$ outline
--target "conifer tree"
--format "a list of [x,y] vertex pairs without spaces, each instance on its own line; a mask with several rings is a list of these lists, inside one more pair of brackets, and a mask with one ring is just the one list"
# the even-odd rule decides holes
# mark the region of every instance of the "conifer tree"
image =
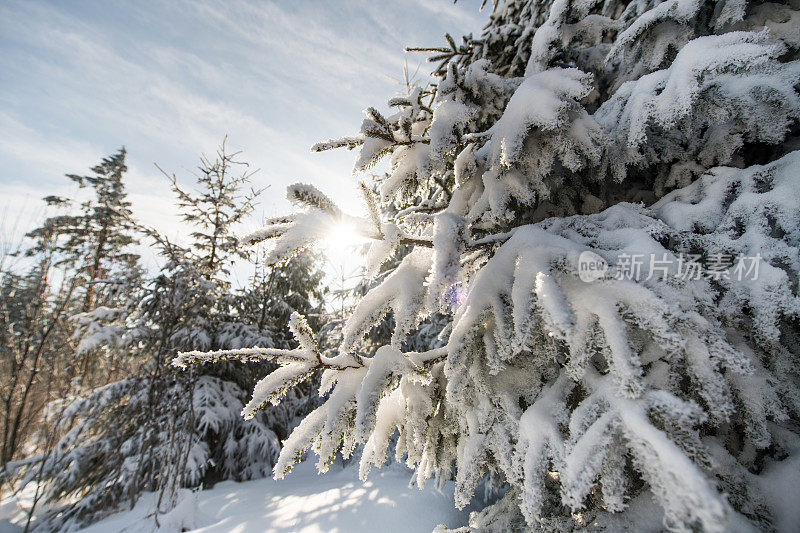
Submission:
[[[125,148],[91,168],[92,174],[88,176],[66,175],[69,179],[92,190],[92,195],[75,209],[70,199],[54,196],[44,198],[45,203],[56,212],[27,234],[29,240],[12,253],[26,258],[21,273],[7,267],[2,271],[3,298],[0,304],[2,328],[3,399],[2,420],[3,431],[2,460],[4,465],[15,459],[23,446],[38,450],[46,439],[46,405],[53,400],[73,394],[76,387],[88,389],[119,375],[126,362],[113,357],[114,352],[107,350],[75,352],[88,325],[97,322],[89,315],[122,318],[125,312],[121,306],[141,274],[137,256],[130,247],[136,243],[130,209],[124,185]],[[95,337],[101,332],[92,330]],[[91,309],[92,313],[79,313]]]
[[[361,475],[384,462],[391,436],[397,431],[396,457],[416,469],[416,482],[455,480],[455,505],[465,507],[479,482],[493,475],[505,482],[502,499],[471,516],[467,530],[574,530],[589,526],[615,530],[665,527],[675,531],[774,529],[775,505],[761,489],[760,472],[798,449],[800,398],[799,358],[800,190],[798,153],[800,13],[794,4],[698,0],[634,1],[500,0],[481,36],[434,49],[438,81],[390,100],[391,116],[369,107],[359,134],[318,144],[311,149],[360,148],[354,169],[363,171],[385,156],[394,170],[371,201],[368,218],[350,217],[311,184],[291,185],[287,195],[303,210],[267,222],[265,228],[242,239],[244,244],[275,238],[270,260],[276,262],[326,236],[326,227],[345,219],[375,241],[368,255],[373,272],[403,245],[413,248],[361,300],[346,322],[338,354],[323,354],[305,318],[293,313],[289,323],[300,345],[296,349],[252,348],[181,353],[174,361],[179,366],[223,360],[276,361],[282,366],[262,379],[243,413],[249,418],[321,369],[324,403],[307,416],[285,443],[273,475],[282,478],[310,447],[319,457],[318,468],[324,472],[338,452],[347,457],[362,443]],[[361,339],[389,313],[395,322],[390,341],[376,349]],[[437,314],[447,318],[438,342],[410,344]],[[758,275],[736,276],[746,258],[755,259]],[[632,255],[647,258],[633,272]],[[597,268],[587,277],[587,257]]]
[[[68,173],[68,178],[83,188],[90,188],[93,196],[81,203],[78,214],[65,214],[48,218],[43,226],[31,232],[30,236],[35,237],[46,231],[48,227],[58,227],[60,235],[57,249],[62,255],[59,261],[72,267],[82,279],[82,296],[79,310],[85,312],[106,304],[106,300],[114,294],[115,283],[97,283],[101,281],[113,281],[115,277],[130,276],[138,271],[138,255],[132,252],[131,245],[136,244],[131,208],[125,188],[124,177],[127,167],[125,161],[127,152],[123,146],[117,153],[103,158],[99,164],[91,168],[91,174],[82,176]],[[67,199],[52,196],[45,199],[52,205],[70,203]]]
[[[82,188],[90,189],[92,194],[75,209],[72,200],[55,196],[44,198],[48,205],[59,209],[60,213],[47,218],[42,225],[27,234],[35,242],[27,252],[30,256],[53,254],[54,266],[64,269],[65,276],[73,280],[75,285],[67,310],[76,314],[77,337],[88,335],[98,338],[101,333],[112,334],[107,326],[103,331],[95,331],[100,322],[121,321],[130,310],[126,306],[131,300],[130,295],[140,284],[142,270],[134,246],[138,243],[130,203],[127,197],[124,180],[127,169],[125,161],[127,152],[123,146],[116,154],[106,157],[86,175],[67,174],[68,178]],[[129,362],[116,359],[113,351],[80,349],[78,355],[68,369],[69,378],[79,378],[86,389],[106,383],[130,369]],[[52,243],[49,239],[49,235],[55,235]]]
[[233,363],[182,374],[169,365],[170,355],[182,350],[228,349],[251,345],[290,347],[276,326],[286,315],[289,304],[306,313],[317,311],[321,276],[312,260],[303,255],[291,264],[295,267],[276,274],[262,303],[266,318],[252,311],[253,291],[242,293],[232,289],[228,272],[236,255],[250,254],[233,246],[232,228],[251,213],[256,191],[244,191],[251,174],[246,164],[237,161],[237,154],[228,153],[223,144],[214,159],[203,157],[197,173],[197,189],[187,193],[171,178],[184,220],[195,230],[187,247],[174,244],[153,229],[140,228],[158,248],[165,265],[137,291],[129,292],[124,321],[115,313],[91,311],[78,316],[81,335],[77,353],[100,349],[115,351],[140,364],[136,373],[70,400],[52,429],[61,436],[51,451],[29,459],[20,465],[21,483],[40,478],[45,497],[54,507],[39,524],[44,529],[62,530],[91,522],[126,504],[132,506],[144,490],[158,492],[157,515],[175,503],[179,488],[211,484],[221,479],[251,479],[269,474],[279,450],[277,432],[285,436],[296,417],[306,413],[304,402],[271,415],[268,411],[247,422],[239,416],[255,379],[247,370]]

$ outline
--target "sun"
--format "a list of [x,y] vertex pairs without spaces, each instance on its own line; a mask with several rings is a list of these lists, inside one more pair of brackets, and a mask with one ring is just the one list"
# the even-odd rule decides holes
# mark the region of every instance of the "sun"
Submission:
[[320,242],[323,252],[330,261],[337,264],[343,264],[352,262],[357,256],[356,247],[364,244],[370,241],[356,225],[355,223],[347,220],[340,220],[335,223],[325,232],[325,236]]

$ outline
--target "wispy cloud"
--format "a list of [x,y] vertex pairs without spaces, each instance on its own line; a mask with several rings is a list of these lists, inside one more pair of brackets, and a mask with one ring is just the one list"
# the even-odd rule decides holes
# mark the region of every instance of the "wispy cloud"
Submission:
[[403,45],[438,44],[445,30],[455,34],[478,30],[485,15],[477,14],[477,0],[454,5],[448,0],[293,2],[200,1],[111,3],[98,0],[91,2],[6,2],[0,5],[0,195],[5,199],[65,192],[69,185],[61,176],[64,172],[80,173],[124,143],[129,149],[129,187],[138,215],[175,232],[166,182],[152,163],[182,175],[181,168],[195,166],[199,152],[211,152],[226,133],[232,147],[245,149],[244,158],[262,171],[256,176],[257,186],[272,185],[264,195],[262,211],[269,215],[287,208],[282,190],[293,181],[314,181],[347,207],[357,208],[359,203],[350,174],[352,153],[309,154],[309,146],[320,139],[353,133],[359,126],[362,108],[371,105],[381,106],[397,88],[387,76],[398,76],[404,60]]

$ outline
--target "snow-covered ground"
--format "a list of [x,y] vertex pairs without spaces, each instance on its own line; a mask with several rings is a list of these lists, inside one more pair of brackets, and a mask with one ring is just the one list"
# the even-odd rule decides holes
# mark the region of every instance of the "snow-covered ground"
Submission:
[[[269,478],[240,483],[230,481],[219,483],[211,489],[193,492],[185,489],[173,511],[158,516],[158,526],[153,513],[155,494],[145,492],[133,510],[117,512],[85,529],[81,533],[174,533],[185,531],[212,533],[269,533],[290,532],[307,533],[330,532],[431,532],[439,523],[452,527],[466,524],[470,508],[459,511],[454,508],[452,481],[440,492],[430,484],[424,489],[409,488],[410,470],[397,463],[390,463],[379,469],[373,469],[367,482],[363,484],[357,477],[357,461],[344,468],[337,462],[325,475],[318,475],[312,459],[301,462],[282,482]],[[796,487],[800,474],[800,452],[782,461],[770,462],[755,482],[760,483],[774,512],[773,519],[777,532],[796,531],[800,518],[800,500]],[[628,502],[628,511],[620,515],[608,514],[592,524],[590,531],[634,531],[646,533],[663,531],[663,510],[648,492]],[[22,533],[32,492],[24,489],[18,498],[10,497],[0,502],[0,533]],[[754,528],[739,516],[733,516],[730,531],[752,532]]]
[[[83,533],[134,533],[195,531],[207,533],[328,532],[429,532],[437,525],[442,523],[452,526],[466,524],[469,510],[459,511],[453,507],[453,486],[449,483],[441,493],[430,484],[422,491],[408,487],[411,472],[400,465],[390,464],[379,470],[374,469],[365,484],[357,478],[357,463],[347,467],[333,466],[325,475],[317,475],[313,460],[300,463],[282,482],[269,478],[240,483],[222,482],[207,490],[194,493],[185,490],[175,510],[157,517],[161,528],[157,528],[153,514],[154,494],[144,494],[133,510],[117,513],[85,529]],[[0,532],[22,531],[10,522],[20,523],[23,515],[11,501],[0,507]]]

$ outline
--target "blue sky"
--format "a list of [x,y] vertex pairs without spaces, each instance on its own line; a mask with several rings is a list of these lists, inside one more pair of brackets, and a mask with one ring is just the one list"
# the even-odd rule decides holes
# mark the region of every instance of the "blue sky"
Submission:
[[39,199],[45,195],[76,193],[64,173],[84,173],[101,158],[125,144],[129,154],[128,187],[137,218],[175,237],[180,235],[166,179],[154,168],[154,162],[189,185],[192,178],[186,170],[196,166],[200,152],[211,153],[227,133],[230,147],[243,150],[242,158],[261,170],[254,179],[255,186],[271,186],[262,196],[259,214],[270,216],[286,211],[285,186],[298,181],[313,182],[350,210],[361,209],[351,171],[355,153],[340,150],[313,155],[308,148],[316,141],[357,133],[364,108],[371,105],[386,110],[385,101],[398,90],[405,59],[412,71],[422,62],[421,77],[427,73],[424,54],[404,54],[404,45],[441,45],[445,30],[456,36],[480,30],[488,15],[478,11],[479,0],[460,1],[454,6],[450,0],[338,1],[120,1],[44,2],[4,0],[0,5],[0,206],[11,220],[20,214],[27,220],[41,213]]

